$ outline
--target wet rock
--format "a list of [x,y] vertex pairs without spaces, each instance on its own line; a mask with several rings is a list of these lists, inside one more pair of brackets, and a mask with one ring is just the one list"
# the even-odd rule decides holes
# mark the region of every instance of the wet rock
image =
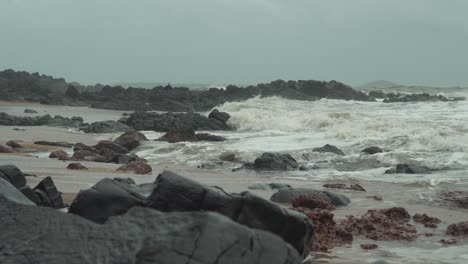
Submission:
[[325,184],[322,186],[326,188],[337,189],[351,190],[358,191],[366,191],[361,185],[357,184],[350,184],[350,185],[339,183],[332,183],[330,184]]
[[360,171],[367,170],[384,167],[388,165],[374,158],[365,158],[359,157],[361,158],[346,160],[336,164],[335,166],[337,170],[342,171]]
[[452,238],[448,239],[442,239],[441,238],[440,243],[446,246],[450,245],[454,245],[458,243],[458,241],[456,239]]
[[292,156],[288,154],[274,153],[263,153],[261,157],[257,158],[253,163],[248,163],[244,165],[245,168],[259,170],[275,171],[279,171],[296,170],[299,166],[296,160]]
[[365,250],[374,250],[378,248],[378,245],[376,244],[361,244],[360,247]]
[[67,169],[74,170],[88,170],[88,168],[80,163],[70,163],[69,165],[68,163]]
[[451,191],[449,192],[444,192],[440,194],[440,198],[443,200],[447,201],[459,207],[463,208],[468,209],[468,192],[464,191]]
[[438,224],[442,221],[441,220],[435,217],[428,216],[427,214],[415,214],[413,217],[414,222],[423,224],[425,227],[430,228],[437,228]]
[[85,150],[97,153],[98,151],[97,149],[91,146],[86,145],[82,143],[76,143],[73,147],[73,151],[76,152],[76,151]]
[[322,195],[318,193],[313,193],[315,194],[307,194],[296,197],[292,202],[292,206],[295,208],[300,208],[300,207],[309,209],[311,210],[316,209],[335,210],[336,208],[329,197],[327,196]]
[[431,95],[426,93],[422,93],[420,94],[387,94],[387,98],[385,98],[383,102],[385,103],[406,102],[418,102],[437,101],[450,101],[450,99],[444,96],[440,95]]
[[326,191],[321,191],[313,189],[303,188],[287,188],[279,190],[271,196],[270,200],[274,202],[281,203],[292,203],[293,200],[301,195],[316,194],[320,195],[324,197],[328,197],[335,206],[347,206],[351,202],[349,198],[343,195],[330,192]]
[[316,148],[313,149],[314,152],[327,153],[332,153],[338,155],[345,155],[344,152],[337,147],[333,145],[327,144],[322,147]]
[[140,132],[136,131],[128,131],[123,134],[113,141],[115,143],[124,147],[131,151],[132,150],[140,146],[143,142],[148,141],[148,140],[144,134]]
[[198,140],[194,129],[190,127],[186,127],[182,128],[172,129],[160,138],[157,140],[166,141],[170,143],[175,143],[185,141],[196,141]]
[[108,150],[109,150],[112,155],[110,155],[111,157],[115,155],[116,154],[125,154],[129,152],[130,151],[126,148],[122,146],[111,141],[105,140],[101,140],[103,141],[99,141],[94,147],[96,149],[101,152],[107,149]]
[[275,204],[254,195],[248,192],[244,192],[239,194],[230,194],[217,187],[212,187],[206,186],[168,171],[164,171],[156,180],[156,186],[149,198],[148,206],[161,211],[213,211],[225,215],[241,224],[251,227],[269,231],[280,236],[298,250],[303,257],[307,256],[312,240],[312,226],[304,215],[282,208]]
[[236,157],[236,153],[232,152],[223,152],[219,157],[220,160],[225,161],[235,161]]
[[122,166],[117,169],[119,171],[128,172],[132,172],[136,174],[150,174],[152,171],[152,167],[148,164],[146,162],[138,161],[132,161],[134,162],[129,162],[129,163]]
[[74,146],[74,144],[66,142],[58,142],[44,141],[40,140],[42,141],[35,141],[34,144],[39,145],[54,146],[61,147],[70,148]]
[[423,166],[415,165],[402,164],[398,164],[395,169],[390,169],[384,172],[387,174],[397,173],[402,174],[419,174],[430,173],[431,171],[431,169],[427,167]]
[[133,154],[128,155],[126,154],[118,154],[114,156],[109,160],[108,159],[107,163],[126,164],[130,162],[136,162],[134,161],[143,162],[147,162],[147,160],[138,156],[139,155]]
[[49,115],[31,117],[29,116],[13,116],[8,114],[4,112],[0,112],[0,125],[9,126],[41,126],[45,125],[63,127],[71,127],[75,128],[79,127],[83,125],[83,119],[79,117],[68,118],[57,115],[53,117]]
[[209,114],[208,118],[216,119],[224,123],[226,123],[229,118],[232,117],[227,113],[225,112],[221,112],[217,109],[215,109]]
[[466,221],[464,222],[455,223],[450,225],[449,225],[446,231],[447,236],[448,235],[457,236],[467,236],[468,234],[468,221]]
[[3,172],[0,172],[0,197],[3,197],[10,201],[20,204],[29,205],[36,205],[31,201],[25,196],[14,186],[8,181],[1,176]]
[[0,153],[14,153],[15,151],[11,148],[6,146],[0,145]]
[[0,178],[4,179],[10,183],[16,188],[18,189],[21,187],[26,185],[26,179],[22,171],[17,167],[13,165],[0,165]]
[[280,238],[270,233],[240,225],[221,215],[204,212],[184,212],[164,213],[146,208],[136,207],[129,210],[125,215],[111,218],[104,224],[97,224],[77,216],[60,212],[51,209],[15,204],[0,197],[0,247],[4,251],[8,248],[8,254],[0,254],[0,263],[27,263],[25,256],[37,263],[158,263],[162,264],[203,263],[214,263],[225,264],[234,263],[257,264],[300,264],[301,259],[297,252]]
[[85,150],[77,150],[79,151],[75,151],[72,157],[75,160],[88,161],[101,162],[105,162],[109,159],[108,158],[93,151]]
[[81,130],[86,133],[114,133],[131,131],[134,129],[132,128],[131,128],[127,125],[118,121],[108,120],[109,121],[105,121],[95,122],[85,126],[80,127],[80,131]]
[[360,235],[373,240],[404,240],[411,241],[417,239],[416,229],[414,226],[409,224],[410,216],[408,212],[403,208],[394,207],[394,208],[375,210],[370,210],[364,215],[360,217],[348,216],[339,224],[346,230],[350,230],[355,235]]
[[22,145],[15,141],[11,140],[7,142],[6,145],[10,147],[15,149],[16,148],[22,148]]
[[361,151],[361,152],[371,155],[379,153],[383,153],[383,150],[380,148],[376,146],[371,146],[373,147],[369,147]]
[[375,195],[371,196],[366,196],[366,198],[374,199],[374,200],[378,201],[382,201],[383,199],[384,198],[380,195]]
[[37,196],[38,196],[40,201],[40,202],[36,205],[49,207],[57,209],[65,207],[62,197],[60,193],[57,189],[51,177],[49,176],[41,180],[37,186],[33,188],[33,190]]
[[30,109],[26,109],[25,108],[24,113],[33,114],[38,113],[36,110]]
[[65,151],[61,150],[56,150],[52,152],[51,152],[49,156],[49,158],[56,158],[60,160],[69,160],[70,158],[69,156]]
[[197,136],[196,137],[197,141],[213,141],[215,142],[224,141],[227,139],[221,136],[218,136],[207,133],[199,133],[195,135]]
[[264,190],[279,189],[286,188],[290,188],[292,187],[288,184],[278,183],[258,183],[248,186],[248,189],[255,190]]

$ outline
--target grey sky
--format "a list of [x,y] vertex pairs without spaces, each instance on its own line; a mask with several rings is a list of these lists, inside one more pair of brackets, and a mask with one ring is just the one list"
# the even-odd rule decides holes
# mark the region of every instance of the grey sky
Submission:
[[138,0],[0,0],[0,69],[10,68],[45,73],[88,84],[99,82],[104,83],[144,81],[218,83],[254,83],[279,79],[299,79],[338,80],[352,85],[378,79],[410,84],[451,85],[468,85],[468,0],[259,0]]

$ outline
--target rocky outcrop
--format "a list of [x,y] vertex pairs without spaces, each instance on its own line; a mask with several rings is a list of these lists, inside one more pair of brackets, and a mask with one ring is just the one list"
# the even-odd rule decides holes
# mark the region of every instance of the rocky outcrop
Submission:
[[0,125],[9,126],[42,126],[44,125],[62,127],[70,127],[77,128],[83,125],[83,119],[80,117],[76,117],[68,118],[57,115],[53,117],[47,114],[47,115],[35,117],[23,117],[10,115],[4,112],[0,112]]
[[321,191],[313,189],[303,188],[285,188],[279,190],[270,197],[271,201],[279,203],[292,203],[293,200],[300,196],[305,195],[319,195],[326,199],[330,199],[332,203],[336,206],[347,206],[351,202],[349,198],[343,195],[330,192],[326,191]]
[[259,170],[270,171],[281,171],[296,170],[300,167],[297,162],[290,154],[272,153],[262,153],[261,157],[255,159],[253,163],[244,164],[242,168]]
[[270,233],[246,227],[218,214],[206,212],[184,212],[164,213],[146,208],[137,207],[130,209],[125,215],[110,218],[105,224],[97,224],[75,215],[66,214],[49,209],[17,204],[0,197],[0,262],[21,264],[32,263],[67,263],[71,264],[88,263],[149,263],[172,264],[194,263],[205,264],[211,263],[226,264],[235,263],[258,264],[299,264],[302,260],[297,252],[279,237]]
[[343,151],[337,147],[333,145],[327,144],[322,147],[316,148],[313,149],[314,152],[325,153],[332,153],[338,155],[345,155]]
[[126,132],[134,130],[125,124],[117,121],[109,120],[105,121],[95,122],[85,126],[80,127],[80,131],[81,130],[86,133],[111,133]]

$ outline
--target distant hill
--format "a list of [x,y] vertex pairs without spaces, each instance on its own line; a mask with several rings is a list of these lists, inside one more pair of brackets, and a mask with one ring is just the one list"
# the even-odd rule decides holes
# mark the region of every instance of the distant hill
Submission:
[[393,87],[397,87],[402,86],[402,85],[394,83],[389,81],[383,80],[376,80],[353,88],[360,89],[385,89]]

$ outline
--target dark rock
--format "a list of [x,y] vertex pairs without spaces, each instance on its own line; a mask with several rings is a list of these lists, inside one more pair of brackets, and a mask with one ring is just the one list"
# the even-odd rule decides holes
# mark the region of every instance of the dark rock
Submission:
[[14,153],[15,151],[11,148],[6,146],[0,145],[0,153]]
[[31,117],[27,117],[13,116],[3,112],[0,112],[0,125],[9,126],[40,126],[45,125],[63,127],[71,127],[75,128],[83,125],[83,120],[77,117],[69,118],[64,117],[57,115],[53,117],[49,115]]
[[4,179],[13,185],[14,187],[18,189],[23,186],[26,185],[26,179],[24,175],[21,170],[17,167],[13,165],[0,165],[0,178]]
[[66,214],[49,209],[16,204],[0,198],[0,247],[5,254],[0,254],[0,262],[21,264],[30,262],[25,256],[37,263],[150,263],[171,264],[194,263],[211,263],[228,264],[232,263],[259,264],[300,264],[301,259],[297,252],[278,237],[272,234],[240,225],[221,215],[206,212],[164,213],[144,208],[135,207],[122,216],[110,218],[105,224],[97,224],[72,214]]
[[378,248],[378,245],[376,244],[361,244],[360,247],[365,250],[374,250]]
[[49,176],[40,181],[39,183],[35,188],[34,186],[33,190],[40,199],[40,203],[37,205],[50,207],[58,209],[65,207],[63,201],[61,194],[60,194],[55,185],[51,177]]
[[227,113],[225,112],[221,112],[217,109],[215,109],[209,114],[208,118],[216,119],[224,123],[226,123],[229,118],[232,117]]
[[0,197],[4,197],[10,201],[20,204],[29,205],[36,205],[31,201],[25,196],[7,180],[2,177],[2,173],[0,171]]
[[100,141],[93,147],[99,151],[102,151],[106,149],[110,150],[113,154],[125,154],[129,152],[130,151],[126,148],[122,146],[111,141],[104,140]]
[[448,235],[457,236],[467,236],[468,234],[468,221],[466,221],[464,222],[455,223],[450,225],[449,225],[446,231],[447,236]]
[[329,184],[325,184],[322,186],[326,188],[339,189],[349,190],[360,191],[366,191],[361,185],[357,184],[351,184],[348,186],[347,184],[337,183],[333,183]]
[[413,217],[414,222],[423,224],[425,227],[430,228],[437,228],[438,224],[442,221],[441,220],[435,217],[428,216],[427,214],[415,214]]
[[288,154],[274,153],[263,153],[261,157],[255,159],[254,163],[249,163],[244,165],[245,168],[258,170],[277,171],[296,170],[299,166],[296,160],[292,156]]
[[36,110],[30,109],[26,109],[25,108],[24,113],[33,114],[38,113]]
[[387,96],[384,92],[378,91],[370,91],[368,95],[373,98],[379,99],[383,99],[387,97]]
[[196,139],[199,141],[213,141],[215,142],[224,141],[227,139],[221,136],[218,136],[207,133],[199,133],[197,134],[196,135]]
[[440,198],[443,200],[447,201],[459,207],[463,208],[468,209],[468,192],[464,191],[450,191],[448,192],[444,192],[440,194]]
[[105,121],[95,122],[85,126],[80,127],[80,130],[84,131],[86,133],[110,133],[125,132],[134,130],[125,124],[117,121],[109,120]]
[[315,193],[311,194],[307,194],[301,195],[295,198],[294,199],[291,204],[295,208],[306,208],[312,210],[316,209],[335,210],[336,208],[329,197],[318,193]]
[[74,144],[66,142],[59,142],[41,141],[35,141],[34,144],[39,145],[55,146],[60,147],[70,148],[74,146]]
[[454,245],[458,243],[459,242],[455,239],[453,238],[449,238],[451,239],[442,239],[441,238],[440,243],[446,246],[449,245]]
[[327,144],[322,147],[316,148],[313,149],[314,152],[327,153],[332,153],[338,155],[345,155],[344,152],[335,146]]
[[117,169],[119,171],[128,172],[132,172],[136,174],[150,174],[152,171],[152,167],[148,164],[146,162],[138,161],[132,161],[134,162],[129,162],[129,163],[122,166]]
[[378,240],[403,240],[412,241],[417,238],[416,229],[414,226],[409,224],[410,214],[403,208],[388,208],[390,209],[370,210],[364,215],[359,218],[352,216],[347,216],[347,219],[343,220],[340,224],[345,230],[350,230],[355,235],[361,235],[369,239]]
[[268,201],[247,192],[236,194],[228,194],[221,189],[216,187],[209,187],[198,183],[168,171],[164,171],[156,180],[156,186],[149,198],[148,206],[161,211],[213,211],[225,215],[241,224],[251,227],[269,231],[280,236],[296,248],[303,257],[307,256],[312,240],[312,226],[305,216],[280,207]]
[[402,164],[398,164],[395,169],[390,169],[384,172],[387,174],[397,173],[400,174],[419,174],[430,173],[432,170],[429,168],[424,166],[414,165]]
[[383,150],[380,148],[376,146],[371,146],[373,147],[369,147],[361,151],[361,152],[371,155],[378,153],[383,153]]
[[67,169],[74,170],[88,170],[88,168],[80,163],[70,163],[69,165],[68,163]]
[[91,146],[86,145],[82,143],[77,143],[73,146],[73,150],[74,152],[82,150],[88,150],[86,151],[96,152],[97,154],[98,150],[97,149]]
[[140,146],[144,141],[148,141],[148,140],[145,135],[140,132],[136,131],[128,131],[123,134],[113,141],[115,143],[124,147],[131,151],[132,150]]
[[280,183],[258,183],[248,186],[248,189],[255,190],[267,190],[274,189],[290,188],[292,187],[288,184]]
[[385,98],[383,102],[387,103],[404,102],[418,102],[437,101],[450,101],[450,99],[444,96],[440,95],[432,95],[425,93],[421,93],[423,94],[387,94],[387,98]]
[[97,153],[92,151],[86,150],[79,150],[75,151],[72,157],[74,160],[89,161],[100,162],[104,162],[108,161],[108,158]]
[[12,148],[22,148],[22,145],[15,141],[11,140],[7,142],[6,145]]
[[277,189],[290,188],[292,187],[288,184],[282,183],[271,183],[267,184],[269,185],[271,189]]
[[166,141],[170,143],[175,143],[185,141],[196,141],[198,140],[194,129],[190,127],[186,127],[182,128],[172,129],[160,138],[157,140]]
[[138,156],[139,155],[133,154],[129,155],[125,154],[117,154],[109,160],[108,159],[107,163],[126,164],[130,162],[136,162],[134,161],[143,162],[147,162],[147,160]]
[[274,202],[281,203],[291,203],[296,198],[302,195],[314,194],[318,194],[324,197],[328,197],[334,205],[339,206],[347,206],[351,201],[346,196],[326,191],[321,191],[312,189],[304,188],[286,188],[279,190],[271,196],[270,200]]
[[69,156],[65,151],[61,150],[56,150],[52,152],[51,152],[49,156],[49,158],[56,158],[60,160],[69,160],[70,158]]
[[219,157],[220,160],[225,161],[235,161],[236,157],[236,153],[232,152],[223,152]]

